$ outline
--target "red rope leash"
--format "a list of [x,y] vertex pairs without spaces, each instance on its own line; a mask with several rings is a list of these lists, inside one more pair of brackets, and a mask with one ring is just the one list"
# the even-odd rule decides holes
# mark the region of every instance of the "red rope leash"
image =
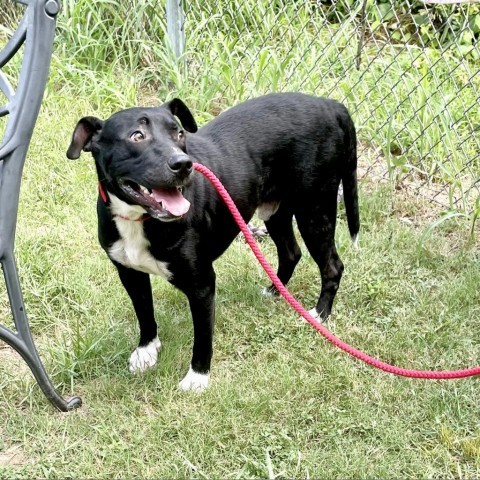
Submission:
[[242,232],[247,242],[258,260],[275,286],[281,294],[293,308],[321,334],[329,341],[339,348],[368,364],[385,371],[393,374],[412,378],[433,379],[452,379],[472,376],[480,374],[480,366],[467,369],[451,371],[443,371],[411,370],[390,365],[384,362],[374,358],[349,345],[338,338],[334,335],[319,322],[312,317],[308,312],[289,292],[279,279],[271,266],[265,258],[259,248],[252,234],[229,194],[218,178],[206,167],[200,163],[195,163],[194,168],[201,173],[210,181],[224,201]]

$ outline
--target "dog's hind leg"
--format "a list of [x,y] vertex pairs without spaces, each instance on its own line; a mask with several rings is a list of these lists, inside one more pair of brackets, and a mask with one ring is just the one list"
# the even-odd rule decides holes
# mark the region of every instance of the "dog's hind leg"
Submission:
[[322,283],[320,296],[316,306],[310,313],[325,320],[330,315],[335,296],[339,286],[344,267],[338,255],[335,245],[335,233],[337,202],[336,192],[325,192],[320,202],[316,202],[315,206],[307,208],[304,206],[295,213],[299,230],[312,257],[319,267]]
[[130,372],[134,373],[138,373],[142,372],[156,364],[161,344],[157,334],[157,326],[154,316],[153,299],[150,279],[149,274],[128,268],[115,262],[114,263],[119,273],[120,279],[132,302],[139,324],[140,334],[139,345],[130,356],[129,367]]
[[[281,204],[276,213],[269,218],[265,223],[268,232],[275,244],[277,249],[278,259],[278,266],[277,275],[284,285],[288,283],[293,273],[295,268],[301,257],[301,251],[295,237],[292,224],[293,212],[288,206]],[[265,290],[265,293],[279,295],[276,288],[273,284]]]

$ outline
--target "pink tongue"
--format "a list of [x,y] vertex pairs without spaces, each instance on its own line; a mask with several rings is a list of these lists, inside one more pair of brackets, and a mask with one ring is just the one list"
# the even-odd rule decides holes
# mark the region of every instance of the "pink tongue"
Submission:
[[161,203],[166,210],[175,216],[179,216],[183,215],[188,211],[190,206],[190,202],[185,199],[178,189],[174,188],[167,189],[158,189],[160,190],[152,189],[152,195],[156,202]]

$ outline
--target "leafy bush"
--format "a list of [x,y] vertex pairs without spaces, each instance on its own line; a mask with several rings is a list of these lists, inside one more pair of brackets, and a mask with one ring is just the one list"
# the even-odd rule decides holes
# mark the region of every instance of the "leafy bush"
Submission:
[[[426,4],[420,1],[388,0],[367,0],[365,3],[364,22],[371,34],[376,35],[385,35],[390,41],[410,42],[422,46],[443,49],[453,47],[461,55],[469,55],[475,58],[479,58],[479,54],[474,45],[480,34],[480,4],[452,4],[448,5]],[[362,12],[354,7],[364,0],[322,0],[318,3],[331,23],[342,23],[355,9],[358,22],[361,21]]]

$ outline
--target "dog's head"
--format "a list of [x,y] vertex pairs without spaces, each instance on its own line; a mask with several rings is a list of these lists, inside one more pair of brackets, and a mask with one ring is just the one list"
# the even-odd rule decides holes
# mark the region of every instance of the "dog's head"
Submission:
[[[105,121],[90,116],[80,119],[74,131],[66,156],[70,159],[78,159],[82,150],[91,152],[96,161],[99,180],[105,183],[109,191],[127,203],[143,207],[153,217],[166,222],[180,218],[188,211],[189,203],[182,195],[183,188],[189,186],[193,170],[193,163],[186,151],[186,134],[184,130],[192,133],[197,131],[197,126],[192,114],[181,100],[174,99],[158,107],[142,108],[137,107],[117,112]],[[180,126],[175,117],[181,120]]]

